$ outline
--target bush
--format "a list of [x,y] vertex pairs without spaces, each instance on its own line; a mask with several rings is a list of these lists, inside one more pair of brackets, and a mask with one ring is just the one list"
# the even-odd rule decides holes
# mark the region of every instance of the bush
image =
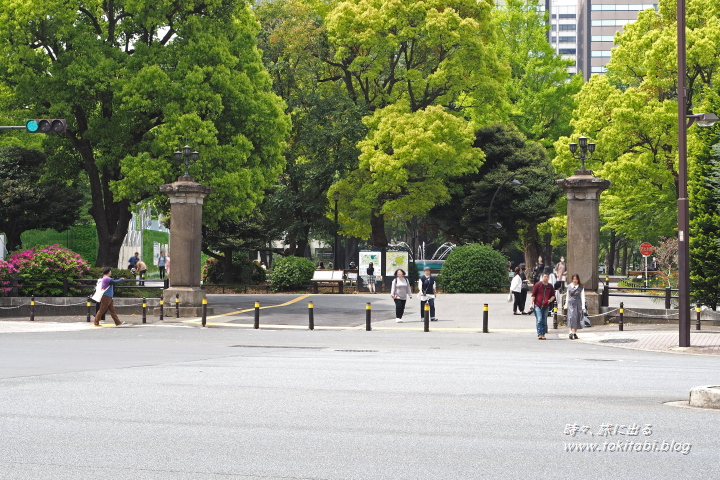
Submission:
[[315,263],[310,259],[292,256],[283,257],[275,261],[272,270],[272,290],[275,292],[303,286],[308,284],[313,276],[315,269]]
[[[254,261],[247,259],[243,253],[235,253],[232,259],[232,283],[244,285],[260,285],[265,283],[266,279],[266,273],[264,269]],[[223,271],[222,264],[216,259],[209,256],[206,260],[202,270],[202,275],[203,283],[210,284],[223,284]]]
[[507,264],[507,259],[504,255],[487,245],[475,244],[457,247],[453,250],[444,263],[438,281],[448,293],[487,293],[495,288],[507,285],[508,281]]
[[[61,296],[63,292],[63,280],[85,278],[91,272],[88,263],[78,254],[56,244],[51,246],[39,247],[34,247],[28,250],[11,254],[8,260],[0,263],[0,278],[17,278],[19,285],[31,285],[42,284],[38,287],[30,287],[23,289],[24,293],[39,296]],[[3,282],[3,292],[9,292],[8,282]],[[71,288],[68,293],[72,295],[79,293],[79,289]]]

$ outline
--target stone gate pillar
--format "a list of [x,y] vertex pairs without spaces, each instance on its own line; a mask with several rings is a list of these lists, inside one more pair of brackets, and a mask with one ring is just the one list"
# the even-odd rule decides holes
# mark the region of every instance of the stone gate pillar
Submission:
[[557,180],[557,184],[565,191],[568,203],[567,208],[567,280],[569,284],[572,275],[577,273],[585,287],[586,301],[589,314],[598,314],[600,305],[599,298],[597,293],[599,282],[598,268],[599,244],[599,198],[601,193],[610,186],[610,180],[595,178],[590,170],[582,169],[576,171],[572,177]]
[[171,207],[170,264],[170,287],[165,292],[166,305],[173,306],[175,295],[179,294],[180,304],[185,307],[200,307],[204,294],[201,288],[201,262],[202,219],[203,199],[212,192],[213,188],[199,184],[191,176],[180,176],[176,182],[159,186],[160,191],[169,195]]

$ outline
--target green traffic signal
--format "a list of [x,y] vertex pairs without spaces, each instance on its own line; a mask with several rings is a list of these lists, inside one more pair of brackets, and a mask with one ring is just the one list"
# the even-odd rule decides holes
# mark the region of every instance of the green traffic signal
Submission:
[[65,119],[31,119],[26,122],[26,131],[30,133],[53,133],[58,134],[66,132],[67,126]]

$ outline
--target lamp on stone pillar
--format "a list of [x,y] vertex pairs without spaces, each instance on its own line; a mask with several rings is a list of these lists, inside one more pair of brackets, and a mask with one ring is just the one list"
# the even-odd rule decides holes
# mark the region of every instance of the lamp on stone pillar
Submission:
[[599,284],[598,271],[599,239],[599,199],[602,192],[610,186],[610,181],[594,177],[591,170],[586,169],[585,160],[589,159],[595,150],[595,144],[588,142],[587,137],[581,136],[577,143],[570,143],[569,148],[574,157],[581,161],[581,169],[575,171],[572,177],[557,180],[557,184],[565,191],[568,200],[567,209],[567,268],[570,275],[577,273],[585,286],[587,310],[592,314],[599,314],[599,300],[596,292]]
[[187,145],[173,154],[178,162],[184,161],[185,171],[183,176],[178,177],[177,182],[159,186],[160,191],[169,195],[171,210],[170,251],[173,259],[170,286],[165,293],[165,298],[171,298],[179,294],[180,302],[188,315],[199,316],[204,293],[200,284],[200,265],[202,242],[202,211],[203,199],[213,191],[212,187],[199,184],[189,173],[190,162],[199,159],[199,153]]

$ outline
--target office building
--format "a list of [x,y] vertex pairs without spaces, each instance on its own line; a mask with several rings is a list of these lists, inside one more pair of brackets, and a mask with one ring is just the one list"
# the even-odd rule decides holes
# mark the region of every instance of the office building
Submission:
[[657,0],[579,0],[577,30],[578,41],[577,48],[577,65],[578,71],[582,71],[583,76],[587,81],[592,74],[603,74],[606,70],[606,66],[609,62],[615,34],[623,29],[625,25],[636,20],[640,11],[647,9],[658,9]]

